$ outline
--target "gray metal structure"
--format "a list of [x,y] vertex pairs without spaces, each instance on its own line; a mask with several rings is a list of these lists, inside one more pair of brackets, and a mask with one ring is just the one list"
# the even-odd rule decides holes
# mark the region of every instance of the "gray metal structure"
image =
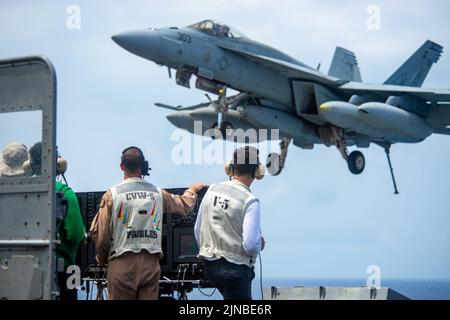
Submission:
[[[229,129],[279,129],[281,154],[272,153],[268,157],[267,166],[271,174],[278,175],[284,166],[288,146],[291,142],[300,148],[311,149],[317,144],[336,146],[353,174],[361,174],[365,167],[365,158],[360,151],[348,152],[348,145],[366,149],[373,143],[382,147],[387,155],[396,193],[398,193],[389,156],[391,145],[397,143],[416,143],[426,140],[432,133],[450,135],[450,90],[420,89],[432,65],[438,61],[442,53],[443,47],[428,40],[383,84],[363,84],[355,53],[343,48],[337,47],[328,75],[320,72],[276,49],[250,39],[238,31],[225,24],[211,20],[205,20],[187,27],[151,28],[114,35],[112,39],[123,48],[139,56],[168,67],[170,77],[172,68],[176,70],[176,84],[190,88],[191,75],[197,76],[195,87],[219,95],[218,100],[187,107],[174,107],[160,103],[156,104],[176,111],[166,117],[176,126],[197,134],[204,134],[211,128],[220,133],[223,138],[236,138]],[[194,121],[201,121],[201,132],[194,132]],[[239,94],[227,97],[226,88],[237,90]],[[257,142],[266,138],[258,137]]]
[[409,298],[389,288],[361,287],[294,287],[288,288],[272,287],[263,289],[263,296],[264,300],[409,300]]
[[56,77],[54,67],[46,57],[26,57],[0,61],[0,117],[10,113],[24,113],[38,110],[42,111],[42,174],[38,176],[0,176],[0,299],[54,299],[58,295],[55,282],[55,274],[56,266],[54,250],[55,240],[56,199],[55,186],[56,164]]

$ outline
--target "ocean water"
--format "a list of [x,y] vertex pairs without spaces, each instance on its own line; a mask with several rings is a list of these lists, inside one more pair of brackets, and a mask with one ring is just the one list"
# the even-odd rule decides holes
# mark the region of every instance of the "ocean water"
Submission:
[[[413,300],[450,300],[450,279],[434,280],[399,279],[386,279],[381,281],[381,286],[390,288]],[[366,285],[366,279],[263,279],[263,288],[274,286],[279,287],[292,287],[296,286],[313,287],[323,286],[326,287],[360,287]],[[221,300],[222,297],[218,290],[210,289],[195,289],[187,295],[189,300]],[[252,283],[252,293],[253,299],[261,299],[261,293],[260,280],[257,275]],[[81,301],[86,299],[86,292],[79,290],[78,297]],[[95,299],[97,289],[93,288],[90,295],[91,299]]]

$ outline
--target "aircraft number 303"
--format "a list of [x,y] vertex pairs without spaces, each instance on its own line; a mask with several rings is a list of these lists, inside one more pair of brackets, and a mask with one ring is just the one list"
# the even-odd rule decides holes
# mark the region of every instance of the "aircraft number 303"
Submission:
[[178,33],[178,40],[184,42],[191,43],[191,36],[183,33]]

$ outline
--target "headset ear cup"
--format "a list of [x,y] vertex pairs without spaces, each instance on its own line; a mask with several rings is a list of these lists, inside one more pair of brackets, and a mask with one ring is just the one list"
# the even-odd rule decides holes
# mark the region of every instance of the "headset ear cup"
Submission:
[[255,179],[258,180],[262,180],[264,178],[265,174],[265,168],[264,166],[260,164],[257,169],[255,175]]
[[227,176],[232,177],[234,173],[233,167],[231,161],[227,162],[224,166],[224,169]]
[[58,157],[57,162],[57,175],[64,174],[67,170],[67,168],[68,164],[66,159],[62,157]]
[[148,161],[144,160],[142,163],[142,165],[141,172],[143,176],[149,176],[149,170],[152,170],[149,168],[149,164]]

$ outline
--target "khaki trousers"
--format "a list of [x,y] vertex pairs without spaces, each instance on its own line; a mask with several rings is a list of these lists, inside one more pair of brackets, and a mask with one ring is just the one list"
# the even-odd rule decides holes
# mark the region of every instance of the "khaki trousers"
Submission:
[[159,254],[151,254],[144,250],[138,253],[127,252],[116,258],[108,262],[107,277],[108,299],[113,300],[157,300],[159,297],[159,285],[160,273]]

